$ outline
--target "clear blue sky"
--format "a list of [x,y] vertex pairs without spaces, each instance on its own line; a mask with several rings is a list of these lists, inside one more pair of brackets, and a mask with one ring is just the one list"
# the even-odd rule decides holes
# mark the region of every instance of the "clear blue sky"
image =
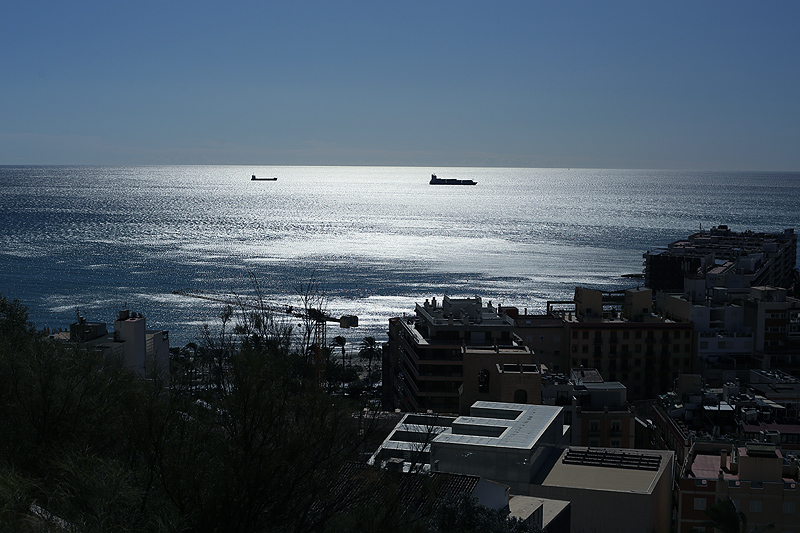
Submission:
[[0,164],[168,164],[484,166],[800,170],[800,1],[663,1],[345,1],[81,1],[6,0],[0,14]]

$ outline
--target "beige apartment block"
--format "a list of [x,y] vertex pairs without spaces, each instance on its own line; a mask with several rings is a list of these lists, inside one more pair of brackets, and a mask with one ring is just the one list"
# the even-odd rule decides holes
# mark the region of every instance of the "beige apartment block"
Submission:
[[776,445],[768,442],[755,442],[740,446],[728,444],[698,442],[694,444],[680,475],[678,483],[677,533],[711,532],[711,528],[705,528],[702,523],[708,519],[707,510],[719,500],[730,498],[747,519],[748,530],[774,524],[770,531],[791,533],[800,531],[800,489],[798,485],[798,461],[795,455],[784,455]]

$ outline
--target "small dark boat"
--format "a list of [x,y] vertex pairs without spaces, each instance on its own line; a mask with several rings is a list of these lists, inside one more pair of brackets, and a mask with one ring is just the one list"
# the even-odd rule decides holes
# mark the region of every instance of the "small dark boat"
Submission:
[[277,177],[266,177],[260,178],[255,176],[257,175],[252,175],[251,180],[252,181],[277,181]]
[[445,179],[439,178],[434,174],[432,174],[429,184],[434,185],[476,185],[476,182],[470,179],[451,179],[453,178]]

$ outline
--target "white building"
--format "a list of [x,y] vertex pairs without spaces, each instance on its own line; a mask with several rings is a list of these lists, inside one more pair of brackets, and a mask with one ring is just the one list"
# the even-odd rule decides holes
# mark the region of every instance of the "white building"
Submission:
[[105,323],[87,321],[82,317],[70,326],[69,340],[78,343],[85,349],[100,352],[105,359],[116,358],[142,378],[153,378],[158,377],[165,380],[169,379],[169,336],[167,330],[147,330],[146,319],[142,314],[132,313],[128,310],[122,310],[114,323],[114,332],[108,333]]
[[569,442],[569,426],[565,426],[562,408],[557,406],[537,405],[478,401],[471,407],[469,416],[459,416],[452,424],[433,439],[430,454],[431,466],[434,471],[469,473],[510,486],[512,494],[528,494],[530,483],[551,449]]

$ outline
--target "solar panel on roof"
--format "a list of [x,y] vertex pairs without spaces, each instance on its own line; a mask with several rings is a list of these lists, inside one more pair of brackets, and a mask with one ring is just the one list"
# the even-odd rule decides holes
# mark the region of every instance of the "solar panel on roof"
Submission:
[[608,450],[597,450],[589,449],[583,450],[569,449],[561,462],[564,464],[618,468],[623,468],[656,471],[660,468],[662,456],[641,453],[619,452]]

